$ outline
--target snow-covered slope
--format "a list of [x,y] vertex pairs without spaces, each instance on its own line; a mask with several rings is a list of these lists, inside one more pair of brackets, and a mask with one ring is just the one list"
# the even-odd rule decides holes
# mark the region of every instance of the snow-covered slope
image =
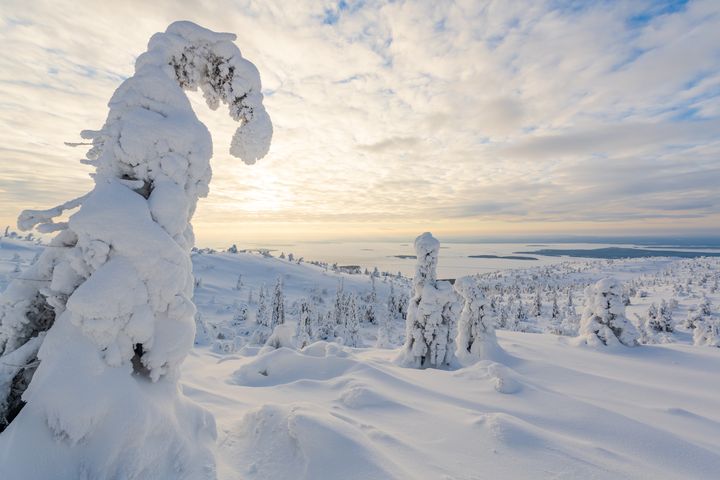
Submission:
[[[197,282],[195,300],[211,338],[201,340],[182,366],[183,392],[215,415],[219,434],[216,451],[220,479],[406,479],[557,478],[716,479],[720,468],[720,349],[692,345],[692,332],[680,324],[706,295],[716,316],[720,297],[714,286],[720,270],[717,262],[658,259],[587,262],[486,275],[480,281],[511,286],[528,305],[542,286],[542,314],[527,321],[538,331],[553,330],[547,291],[570,293],[579,309],[582,305],[582,287],[610,273],[635,289],[627,318],[637,323],[634,313],[642,316],[650,304],[674,298],[679,302],[673,309],[675,332],[668,337],[672,343],[610,348],[581,347],[571,336],[498,330],[498,341],[506,353],[497,363],[485,361],[456,371],[400,368],[392,361],[398,350],[374,348],[378,325],[362,323],[360,349],[320,340],[302,350],[251,345],[260,286],[271,288],[281,277],[285,298],[287,329],[292,333],[302,299],[312,298],[318,310],[332,310],[337,289],[369,298],[371,276],[340,273],[318,266],[248,253],[197,253],[192,257]],[[29,263],[41,247],[28,242],[4,238],[0,244],[0,290]],[[391,285],[396,294],[409,289],[408,279],[380,276],[374,279],[379,316],[383,317]],[[403,332],[402,319],[392,320],[392,345],[399,347]],[[247,306],[248,317],[237,321],[237,311]]]
[[682,345],[645,347],[626,351],[603,352],[571,346],[563,337],[500,331],[499,342],[510,353],[504,365],[484,362],[458,371],[404,369],[392,364],[393,351],[370,349],[357,350],[319,342],[301,352],[283,348],[258,356],[219,356],[200,350],[189,358],[184,369],[185,393],[215,413],[219,432],[218,453],[221,478],[290,479],[349,479],[610,478],[716,478],[720,469],[719,350]]

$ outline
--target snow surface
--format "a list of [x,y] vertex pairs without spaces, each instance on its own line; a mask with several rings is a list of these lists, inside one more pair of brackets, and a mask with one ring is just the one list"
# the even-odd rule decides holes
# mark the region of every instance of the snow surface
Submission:
[[[611,275],[627,284],[637,281],[638,291],[627,308],[627,318],[637,324],[634,314],[644,315],[650,304],[675,297],[680,303],[674,311],[676,329],[671,343],[609,348],[580,345],[571,337],[497,329],[496,336],[505,354],[455,370],[402,368],[392,362],[402,341],[402,320],[393,320],[392,349],[373,348],[378,326],[363,323],[361,331],[362,348],[352,348],[329,342],[315,342],[302,350],[253,346],[248,341],[254,327],[254,303],[247,301],[252,289],[256,301],[261,284],[269,288],[282,276],[289,326],[299,318],[298,301],[315,295],[328,309],[341,282],[344,290],[361,294],[370,290],[370,276],[339,273],[318,266],[248,253],[200,253],[193,255],[193,270],[199,282],[193,299],[211,333],[228,332],[237,303],[249,304],[249,319],[235,327],[237,348],[225,354],[214,347],[214,339],[194,348],[182,366],[182,392],[214,415],[218,433],[214,449],[220,479],[476,479],[481,478],[716,479],[720,468],[720,348],[693,345],[692,333],[680,324],[707,295],[716,317],[720,294],[700,279],[709,272],[718,278],[720,263],[711,260],[643,259],[576,263],[548,271],[545,267],[481,276],[480,282],[513,282],[519,278],[529,285],[522,298],[529,299],[534,283],[571,286],[578,311],[583,307],[583,287]],[[16,263],[25,268],[42,247],[29,242],[5,238],[0,241],[0,290],[16,275]],[[379,305],[384,305],[392,283],[394,290],[410,289],[410,280],[381,277],[375,280]],[[27,452],[27,461],[52,460],[57,441]],[[545,301],[543,317],[530,319],[540,332],[550,329],[549,306]],[[1,434],[0,451],[10,438]],[[155,438],[162,444],[162,428]],[[136,414],[151,417],[150,410]],[[88,445],[88,455],[98,454]]]

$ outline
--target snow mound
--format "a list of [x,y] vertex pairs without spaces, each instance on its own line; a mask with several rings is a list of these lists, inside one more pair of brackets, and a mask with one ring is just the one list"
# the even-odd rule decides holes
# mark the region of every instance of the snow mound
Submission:
[[505,394],[511,394],[519,392],[522,388],[522,384],[518,378],[518,374],[507,367],[498,363],[486,360],[477,363],[469,367],[457,371],[454,375],[459,378],[465,378],[471,380],[479,380],[491,382],[497,392]]
[[323,413],[301,406],[265,405],[247,413],[241,421],[229,435],[222,448],[231,450],[235,455],[236,464],[248,479],[268,479],[291,478],[299,480],[324,478],[369,480],[382,479],[409,478],[400,474],[400,468],[374,447],[371,438],[361,433],[346,421],[331,414]]
[[392,400],[368,386],[364,385],[350,385],[340,394],[339,401],[345,406],[352,409],[358,409],[378,407],[386,408],[392,406],[400,405]]
[[246,386],[269,386],[285,384],[303,380],[325,381],[343,375],[357,366],[357,362],[347,356],[347,352],[338,346],[324,342],[318,342],[302,351],[297,351],[285,347],[269,351],[263,350],[257,357],[234,372],[231,383]]

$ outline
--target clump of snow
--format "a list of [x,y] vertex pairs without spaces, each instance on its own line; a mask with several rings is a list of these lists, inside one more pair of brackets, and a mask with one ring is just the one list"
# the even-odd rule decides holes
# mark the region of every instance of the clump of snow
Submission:
[[[37,227],[42,232],[61,230],[26,275],[9,286],[0,301],[0,352],[3,361],[18,360],[24,375],[3,370],[0,380],[0,417],[13,421],[1,438],[0,478],[215,478],[211,446],[215,436],[214,422],[208,412],[184,398],[178,391],[179,367],[192,347],[196,332],[191,255],[194,237],[190,222],[199,199],[207,195],[211,176],[212,142],[208,130],[197,118],[183,89],[201,89],[209,106],[214,109],[221,102],[228,105],[230,116],[240,123],[230,151],[250,164],[267,153],[273,129],[263,106],[259,73],[232,42],[235,35],[212,32],[189,22],[176,22],[150,39],[148,50],[137,58],[134,74],[120,85],[109,102],[109,114],[101,130],[81,133],[93,143],[85,162],[95,166],[95,187],[89,194],[49,210],[23,212],[18,220],[21,228]],[[28,462],[29,452],[40,445],[54,452],[45,461]],[[53,218],[74,207],[80,209],[65,223],[53,223]]]

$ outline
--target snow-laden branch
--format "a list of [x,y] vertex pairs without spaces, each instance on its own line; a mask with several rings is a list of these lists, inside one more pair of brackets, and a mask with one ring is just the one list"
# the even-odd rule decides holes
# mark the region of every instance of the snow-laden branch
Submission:
[[86,194],[79,197],[52,208],[44,210],[23,210],[18,218],[18,228],[23,231],[28,231],[39,225],[38,230],[44,233],[61,230],[67,227],[66,223],[53,224],[53,219],[63,214],[63,212],[79,207],[89,194]]

